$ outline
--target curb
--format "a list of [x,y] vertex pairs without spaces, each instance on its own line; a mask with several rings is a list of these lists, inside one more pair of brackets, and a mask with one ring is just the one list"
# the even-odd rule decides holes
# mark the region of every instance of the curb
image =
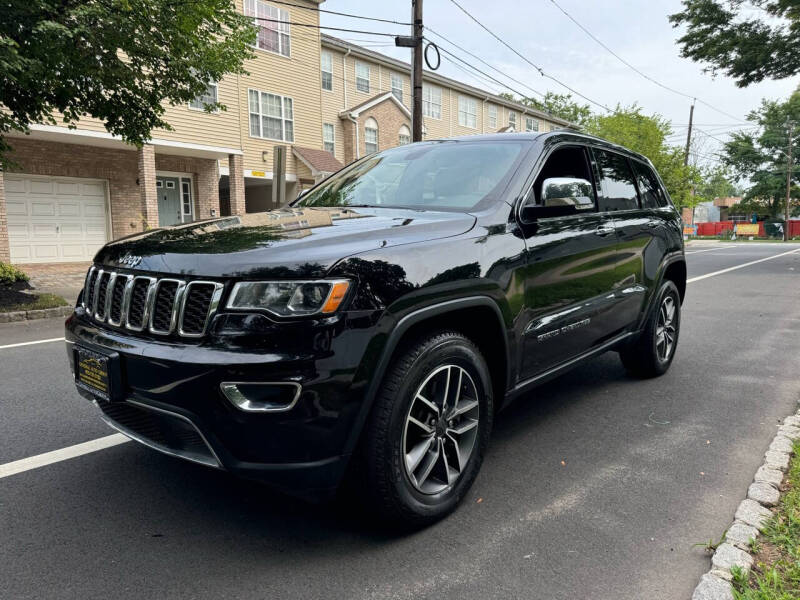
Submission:
[[749,486],[746,499],[741,502],[736,511],[734,521],[724,534],[723,541],[716,549],[712,557],[712,567],[707,573],[703,574],[692,596],[692,600],[734,600],[731,582],[732,576],[731,567],[739,567],[747,574],[753,565],[753,558],[750,553],[750,540],[756,538],[772,514],[769,509],[779,502],[780,494],[778,488],[789,465],[793,441],[800,439],[800,410],[784,419],[765,454],[765,461],[755,474],[753,483]]
[[0,323],[17,322],[27,320],[34,320],[47,318],[64,317],[69,315],[74,311],[74,307],[68,305],[66,306],[36,310],[8,312],[0,312]]

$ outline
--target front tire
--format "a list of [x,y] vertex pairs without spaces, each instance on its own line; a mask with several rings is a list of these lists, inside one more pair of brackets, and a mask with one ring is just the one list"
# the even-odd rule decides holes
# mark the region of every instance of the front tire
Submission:
[[394,361],[387,372],[372,411],[363,448],[367,490],[371,506],[379,516],[393,523],[408,526],[422,526],[442,518],[458,505],[476,478],[489,442],[492,422],[492,389],[488,367],[478,348],[461,333],[448,331],[424,336],[409,346]]
[[656,297],[656,306],[649,317],[644,329],[636,341],[619,352],[622,362],[630,375],[642,378],[649,378],[662,375],[668,370],[674,357],[677,346],[680,327],[680,296],[677,286],[670,280],[666,280],[662,284]]

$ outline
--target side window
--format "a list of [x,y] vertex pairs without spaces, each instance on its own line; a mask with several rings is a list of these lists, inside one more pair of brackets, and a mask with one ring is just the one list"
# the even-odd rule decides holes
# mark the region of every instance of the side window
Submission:
[[598,191],[599,198],[598,204],[600,212],[626,210],[638,208],[637,192],[632,171],[627,159],[622,155],[604,150],[594,149],[593,152],[596,158],[600,174],[600,185]]
[[633,161],[634,170],[636,173],[637,181],[642,199],[643,208],[655,208],[667,205],[667,201],[657,178],[650,168],[650,167],[637,161]]
[[586,148],[579,146],[570,146],[557,149],[550,155],[536,179],[533,186],[533,195],[526,200],[527,205],[535,202],[539,206],[573,205],[580,210],[592,210],[595,205],[595,196]]

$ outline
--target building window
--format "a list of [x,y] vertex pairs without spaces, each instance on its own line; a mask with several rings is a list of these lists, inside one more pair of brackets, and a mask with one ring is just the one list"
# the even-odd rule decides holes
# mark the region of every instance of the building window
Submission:
[[293,103],[291,98],[250,89],[248,93],[249,97],[249,123],[251,136],[290,142],[294,142],[293,129]]
[[537,118],[529,117],[525,116],[525,132],[535,132],[539,131],[539,123]]
[[458,101],[458,121],[459,125],[475,129],[477,126],[477,101],[473,98],[463,96],[459,96]]
[[323,149],[334,155],[335,149],[335,129],[333,124],[325,123],[323,125]]
[[181,194],[183,210],[183,221],[191,220],[192,213],[191,192],[191,180],[185,178],[181,178]]
[[370,89],[370,66],[366,63],[357,61],[355,66],[356,74],[356,87],[359,92],[369,93]]
[[423,116],[430,117],[436,119],[441,119],[442,97],[442,92],[441,88],[434,86],[423,85],[422,95],[423,97],[422,106]]
[[402,78],[399,74],[393,73],[391,75],[391,90],[394,95],[398,100],[399,102],[403,103],[403,82]]
[[489,105],[488,110],[488,125],[490,129],[496,129],[498,121],[498,113],[497,106],[493,105]]
[[332,56],[330,52],[326,51],[322,51],[321,56],[321,70],[322,90],[333,91],[332,77],[333,79],[332,68]]
[[257,48],[277,53],[284,56],[290,56],[290,32],[289,23],[290,19],[288,11],[272,6],[261,0],[245,0],[245,15],[252,17],[258,30],[256,44]]
[[204,110],[206,105],[214,105],[218,100],[218,91],[216,83],[209,83],[203,93],[197,96],[189,102],[189,108],[200,110]]
[[403,145],[411,143],[411,134],[409,129],[406,125],[402,125],[399,131],[399,137],[398,139],[399,145]]
[[513,128],[516,129],[516,113],[509,111],[508,120],[508,125]]
[[378,151],[378,125],[374,118],[368,118],[365,124],[365,146],[366,154],[371,154]]

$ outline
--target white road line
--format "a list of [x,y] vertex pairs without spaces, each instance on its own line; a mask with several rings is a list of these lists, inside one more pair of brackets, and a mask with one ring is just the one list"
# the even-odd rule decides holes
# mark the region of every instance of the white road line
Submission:
[[37,455],[0,465],[0,478],[6,477],[90,453],[104,449],[130,441],[126,436],[118,433],[64,448]]
[[729,249],[735,246],[728,246],[726,247],[717,247],[701,250],[700,250],[685,252],[686,255],[713,251],[718,250],[725,250]]
[[800,252],[800,248],[784,252],[779,254],[737,265],[724,269],[688,279],[686,283],[690,283],[726,273],[762,262],[771,260],[790,254]]
[[18,347],[52,342],[63,341],[66,339],[63,336],[58,338],[53,338],[41,340],[26,342],[4,345],[0,346],[0,350],[5,349]]

